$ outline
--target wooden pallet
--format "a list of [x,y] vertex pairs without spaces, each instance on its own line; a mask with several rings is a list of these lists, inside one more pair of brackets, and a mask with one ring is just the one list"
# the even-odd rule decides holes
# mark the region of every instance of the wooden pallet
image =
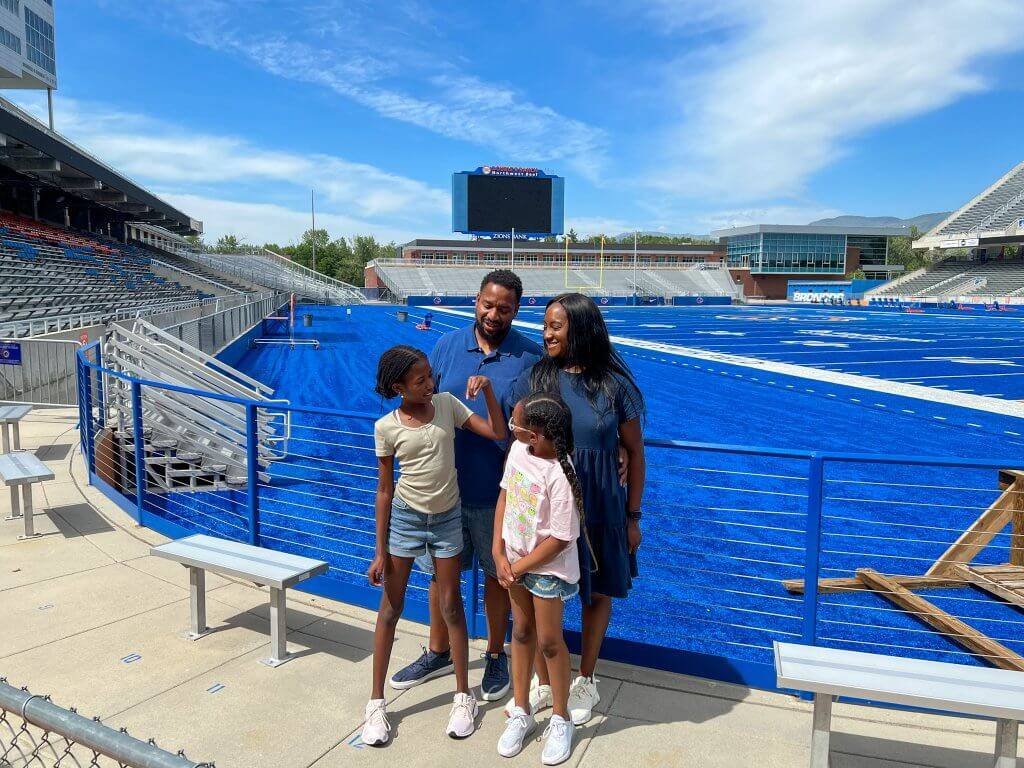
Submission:
[[955,573],[975,586],[1014,605],[1024,608],[1024,566],[1008,564],[987,566],[973,565],[960,565],[955,568]]
[[1024,658],[1015,652],[898,583],[889,577],[871,569],[859,569],[856,576],[878,595],[930,626],[945,637],[991,665],[1007,670],[1024,671]]

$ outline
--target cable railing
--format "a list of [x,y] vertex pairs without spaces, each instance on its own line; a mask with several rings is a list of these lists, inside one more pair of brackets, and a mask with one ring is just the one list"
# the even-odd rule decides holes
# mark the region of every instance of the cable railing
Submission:
[[[1024,667],[1024,595],[1015,591],[1024,585],[1024,487],[1016,474],[999,471],[1024,469],[1024,456],[993,459],[826,452],[688,442],[653,438],[646,439],[648,475],[638,573],[628,600],[617,601],[603,657],[773,689],[772,642],[781,640],[1015,669]],[[330,572],[307,583],[309,591],[372,609],[379,603],[379,591],[369,586],[365,574],[374,552],[374,508],[377,466],[373,448],[373,414],[304,406],[271,405],[290,414],[291,432],[288,455],[271,463],[257,452],[254,429],[245,438],[254,459],[245,482],[236,485],[163,483],[147,469],[152,437],[142,429],[112,430],[99,387],[113,375],[139,391],[139,403],[161,390],[181,390],[198,400],[219,401],[245,408],[253,425],[268,405],[243,398],[199,392],[104,369],[93,345],[78,352],[83,452],[93,482],[123,505],[140,523],[172,537],[198,532],[328,561]],[[482,602],[483,576],[476,568],[463,576],[469,630],[478,637],[487,631]],[[428,577],[414,570],[405,615],[426,621]],[[571,641],[578,642],[582,616],[576,602],[567,605],[566,623]]]

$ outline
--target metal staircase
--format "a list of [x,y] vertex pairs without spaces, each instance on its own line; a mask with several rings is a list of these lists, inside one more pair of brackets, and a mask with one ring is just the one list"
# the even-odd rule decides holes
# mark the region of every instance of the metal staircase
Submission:
[[[143,434],[147,484],[151,489],[174,490],[207,490],[225,487],[243,488],[248,482],[247,409],[244,404],[182,392],[172,388],[144,385],[141,389]],[[272,399],[273,390],[145,321],[114,324],[101,345],[105,368],[143,380],[158,381],[165,385],[257,402],[257,476],[260,482],[269,482],[269,475],[264,471],[270,462],[286,457],[290,432],[290,411],[274,411],[271,406],[289,401]],[[104,383],[104,407],[115,438],[123,446],[122,455],[133,455],[134,436],[131,385],[118,377],[106,375]]]

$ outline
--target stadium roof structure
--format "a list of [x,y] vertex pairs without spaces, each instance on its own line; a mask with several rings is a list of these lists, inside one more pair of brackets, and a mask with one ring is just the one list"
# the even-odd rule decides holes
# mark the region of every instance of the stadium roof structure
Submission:
[[1024,242],[1024,162],[1021,162],[990,186],[937,225],[925,235],[913,243],[913,248],[951,248]]
[[200,235],[203,230],[202,222],[194,219],[162,200],[29,115],[7,100],[0,98],[0,164],[40,185],[58,189],[123,216],[125,221],[137,221],[157,226],[180,235]]
[[[481,239],[473,240],[451,239],[447,240],[435,239],[415,239],[403,245],[401,250],[434,249],[442,249],[455,252],[464,251],[470,252],[484,250],[511,251],[511,239]],[[712,253],[720,250],[716,244],[647,244],[639,243],[636,250],[641,253]],[[539,252],[563,253],[566,247],[564,242],[548,242],[540,240],[522,240],[516,239],[516,250]],[[600,251],[601,245],[588,241],[584,242],[569,243],[569,251],[573,253],[596,253]],[[633,251],[633,243],[606,243],[604,247],[606,252]]]
[[716,230],[711,233],[712,237],[720,239],[752,234],[775,233],[819,235],[885,236],[890,237],[908,236],[908,229],[900,227],[868,227],[824,225],[789,225],[755,224],[751,225]]

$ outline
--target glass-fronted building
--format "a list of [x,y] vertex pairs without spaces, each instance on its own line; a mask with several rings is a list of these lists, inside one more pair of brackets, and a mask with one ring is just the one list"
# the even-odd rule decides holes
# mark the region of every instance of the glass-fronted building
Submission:
[[[863,269],[868,277],[885,278],[892,272],[901,271],[901,267],[887,263],[889,237],[908,235],[905,230],[898,228],[766,225],[754,225],[712,232],[725,245],[728,267],[736,269],[749,269],[752,274],[789,274],[844,275],[858,268]],[[851,261],[855,255],[856,265]]]
[[902,266],[888,263],[889,238],[908,235],[908,231],[901,228],[781,225],[751,225],[712,232],[724,249],[728,266],[744,286],[745,295],[772,298],[785,298],[787,276],[799,277],[817,276],[827,279],[838,279],[862,269],[866,279],[887,280],[902,270]]

